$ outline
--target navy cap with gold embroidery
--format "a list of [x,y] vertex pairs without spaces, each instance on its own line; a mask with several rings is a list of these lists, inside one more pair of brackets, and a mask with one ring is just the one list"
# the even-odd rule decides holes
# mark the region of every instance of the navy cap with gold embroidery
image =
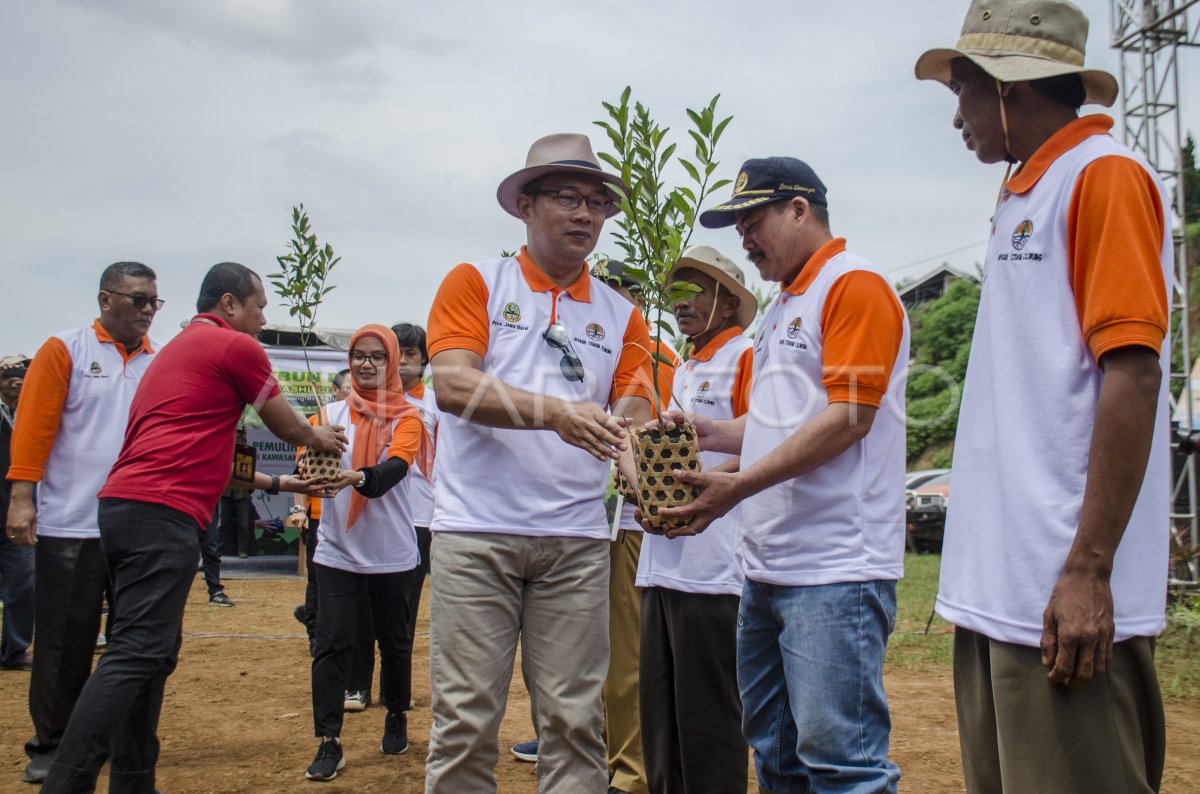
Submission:
[[699,221],[705,228],[719,228],[732,225],[735,221],[735,213],[768,203],[802,196],[813,204],[827,206],[826,188],[810,166],[798,159],[790,157],[770,157],[748,160],[744,163],[734,184],[733,195],[725,202],[702,213]]

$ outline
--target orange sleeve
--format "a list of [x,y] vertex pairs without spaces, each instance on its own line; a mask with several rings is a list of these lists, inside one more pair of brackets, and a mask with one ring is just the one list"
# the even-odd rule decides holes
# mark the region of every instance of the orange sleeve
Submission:
[[645,320],[637,309],[631,307],[629,320],[623,337],[622,348],[614,375],[609,400],[611,404],[624,397],[645,397],[653,407],[654,395],[649,375],[651,368],[651,342]]
[[742,416],[748,412],[753,364],[753,347],[747,347],[738,358],[736,369],[732,398],[734,418]]
[[664,362],[658,361],[658,380],[659,393],[662,399],[662,410],[669,410],[673,391],[673,380],[674,374],[679,364],[678,356],[671,346],[660,341],[655,349],[672,362],[669,366]]
[[415,411],[400,417],[393,431],[388,453],[388,458],[399,457],[411,466],[422,441],[423,425],[419,416]]
[[1076,182],[1068,213],[1068,248],[1070,252],[1070,278],[1083,337],[1097,362],[1109,350],[1130,346],[1143,346],[1158,352],[1167,333],[1169,308],[1161,256],[1164,232],[1164,216],[1158,192],[1151,175],[1131,158],[1116,155],[1100,158],[1087,166]]
[[823,346],[823,383],[830,404],[844,402],[880,407],[903,338],[904,314],[902,306],[892,287],[879,275],[869,271],[857,270],[839,277],[828,292],[822,312]]
[[23,382],[11,440],[11,464],[7,476],[8,480],[40,482],[56,438],[70,382],[72,363],[70,355],[64,343],[56,337],[50,337],[34,356]]
[[486,352],[490,336],[490,328],[487,310],[489,291],[479,271],[472,265],[464,263],[453,269],[445,278],[439,288],[431,308],[428,323],[427,347],[430,358],[443,350],[462,349],[473,351],[482,357]]

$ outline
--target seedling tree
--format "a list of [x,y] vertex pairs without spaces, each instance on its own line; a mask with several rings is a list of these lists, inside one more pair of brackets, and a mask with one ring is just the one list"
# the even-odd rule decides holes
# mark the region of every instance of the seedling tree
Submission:
[[322,406],[307,348],[316,326],[317,310],[327,294],[336,287],[327,283],[330,272],[340,261],[328,243],[322,247],[311,228],[307,214],[302,203],[292,209],[292,238],[287,244],[288,252],[276,258],[281,271],[267,275],[275,290],[300,328],[300,343],[310,385],[317,398],[317,410]]
[[[666,141],[669,128],[661,126],[641,102],[630,105],[631,88],[627,86],[616,103],[602,102],[609,119],[594,122],[604,129],[614,150],[597,155],[620,174],[630,192],[620,195],[621,214],[616,221],[615,241],[630,266],[624,271],[641,286],[644,314],[656,349],[651,352],[656,415],[661,419],[661,396],[658,392],[658,367],[673,363],[658,350],[664,334],[670,339],[675,332],[664,317],[676,302],[696,294],[700,289],[686,282],[668,282],[667,275],[688,246],[702,204],[708,196],[730,183],[729,179],[712,180],[712,176],[719,164],[714,158],[716,147],[732,116],[718,120],[716,113],[719,93],[701,110],[685,109],[691,123],[687,133],[693,145],[692,158],[676,155],[678,143]],[[688,179],[673,188],[667,181],[667,170],[682,170]]]

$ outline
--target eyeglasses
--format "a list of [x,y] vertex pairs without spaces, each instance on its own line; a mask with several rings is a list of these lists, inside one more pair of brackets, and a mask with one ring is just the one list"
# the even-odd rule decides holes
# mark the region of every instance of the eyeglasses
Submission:
[[597,195],[585,196],[574,189],[547,189],[534,191],[538,195],[547,195],[554,196],[559,206],[564,209],[577,209],[585,200],[589,211],[600,214],[607,214],[615,203],[610,197]]
[[379,368],[383,367],[387,362],[388,358],[386,352],[375,352],[368,355],[358,351],[352,351],[350,355],[350,359],[352,363],[361,365],[368,360],[374,367]]
[[543,334],[545,341],[554,349],[562,352],[563,356],[559,363],[561,375],[569,382],[581,382],[584,378],[584,369],[581,361],[575,353],[571,345],[569,336],[564,326],[556,322],[551,325]]
[[120,295],[129,298],[136,309],[140,310],[144,308],[149,304],[152,304],[155,312],[161,310],[166,301],[158,298],[152,298],[146,295],[139,293],[127,293],[104,289],[103,291],[111,294]]

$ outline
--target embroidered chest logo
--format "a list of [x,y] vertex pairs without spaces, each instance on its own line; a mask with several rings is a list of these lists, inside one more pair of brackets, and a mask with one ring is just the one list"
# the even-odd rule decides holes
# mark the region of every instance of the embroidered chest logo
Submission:
[[707,394],[710,389],[710,382],[705,381],[698,386],[697,395],[702,397]]
[[1019,251],[1023,249],[1032,235],[1033,231],[1033,225],[1031,221],[1027,219],[1024,220],[1014,229],[1011,240],[1013,248]]
[[511,323],[516,323],[520,321],[521,317],[520,307],[516,303],[510,302],[505,305],[503,309],[502,314],[505,320]]
[[91,361],[89,368],[89,373],[93,376],[99,376],[103,374],[102,369],[99,363],[95,361]]
[[716,403],[709,395],[711,385],[709,381],[703,381],[698,387],[695,395],[691,402],[715,407]]
[[588,339],[599,342],[605,338],[605,332],[602,326],[596,323],[589,323],[586,328],[586,334]]
[[788,326],[786,330],[786,334],[789,339],[795,339],[799,336],[802,324],[801,318],[796,316]]

